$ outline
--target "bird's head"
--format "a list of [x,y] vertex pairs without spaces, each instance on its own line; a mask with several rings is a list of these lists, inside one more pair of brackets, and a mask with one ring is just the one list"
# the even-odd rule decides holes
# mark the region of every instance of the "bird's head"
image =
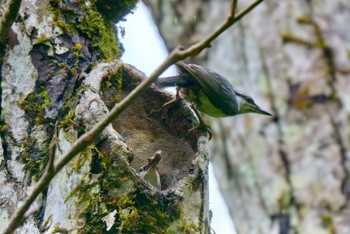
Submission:
[[238,101],[239,105],[239,109],[238,114],[251,113],[255,113],[272,116],[272,114],[268,113],[269,112],[263,110],[256,104],[255,103],[253,99],[249,96],[236,91]]

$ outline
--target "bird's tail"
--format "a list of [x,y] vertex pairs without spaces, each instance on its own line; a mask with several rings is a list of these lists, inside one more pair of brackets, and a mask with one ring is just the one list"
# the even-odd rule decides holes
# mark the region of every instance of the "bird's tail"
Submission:
[[173,87],[177,86],[178,87],[188,87],[193,85],[193,82],[185,75],[177,75],[179,76],[174,76],[158,78],[155,82],[155,85],[160,88]]

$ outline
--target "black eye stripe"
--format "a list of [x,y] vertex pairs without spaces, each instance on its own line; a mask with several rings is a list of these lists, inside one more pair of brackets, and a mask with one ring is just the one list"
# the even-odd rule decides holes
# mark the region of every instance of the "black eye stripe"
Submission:
[[247,97],[247,101],[251,103],[254,103],[253,99],[249,97]]
[[248,103],[255,104],[254,100],[250,97],[248,96],[242,96]]
[[249,96],[235,90],[236,94],[244,99],[249,103],[256,105],[253,99]]

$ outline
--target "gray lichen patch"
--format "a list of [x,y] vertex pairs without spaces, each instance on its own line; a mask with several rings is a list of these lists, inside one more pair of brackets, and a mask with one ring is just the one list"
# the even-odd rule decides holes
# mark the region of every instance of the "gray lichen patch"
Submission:
[[12,50],[8,51],[6,59],[3,66],[2,95],[2,110],[4,121],[9,124],[9,128],[12,132],[14,138],[19,142],[27,136],[26,130],[28,127],[28,122],[24,117],[25,113],[21,108],[17,106],[17,102],[21,100],[34,89],[37,73],[34,66],[32,65],[29,53],[31,49],[31,43],[28,37],[20,31],[20,25],[16,24],[12,27],[22,44],[15,45]]
[[19,146],[28,136],[29,121],[25,116],[25,111],[18,106],[18,102],[22,101],[28,94],[32,92],[35,86],[35,81],[37,77],[37,73],[34,66],[32,65],[29,53],[31,49],[31,42],[29,37],[21,31],[21,24],[15,23],[12,28],[13,32],[21,43],[18,43],[11,48],[6,54],[2,69],[2,118],[8,127],[6,137],[2,140],[5,145],[7,141],[16,141],[18,144],[9,144],[6,150],[9,154],[4,156],[9,160],[6,161],[7,169],[12,176],[20,181],[24,179],[25,174],[22,169],[24,165],[18,161],[18,157],[23,149]]

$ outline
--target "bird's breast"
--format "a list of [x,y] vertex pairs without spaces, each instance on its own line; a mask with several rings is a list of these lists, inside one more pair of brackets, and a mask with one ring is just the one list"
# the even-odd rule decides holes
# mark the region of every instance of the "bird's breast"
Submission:
[[182,96],[188,101],[196,106],[197,109],[201,112],[213,117],[225,117],[228,115],[213,105],[206,95],[201,91],[203,90],[192,88],[182,88],[181,91]]

